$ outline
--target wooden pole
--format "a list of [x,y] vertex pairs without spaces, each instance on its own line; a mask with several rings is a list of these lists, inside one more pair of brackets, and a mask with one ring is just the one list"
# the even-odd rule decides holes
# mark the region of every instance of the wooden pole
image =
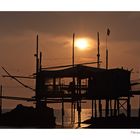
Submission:
[[130,118],[131,116],[131,109],[130,100],[130,96],[128,96],[127,103],[127,117]]
[[106,36],[106,69],[108,69],[108,53],[107,40],[107,34]]
[[106,49],[106,69],[108,69],[108,49]]
[[39,83],[38,79],[39,80],[38,78],[39,66],[38,50],[38,36],[37,34],[36,41],[36,55],[35,53],[36,61],[36,88],[35,92],[36,96],[35,94],[36,98],[36,107],[37,109],[40,108],[40,103],[39,94],[38,96],[39,92],[38,81]]
[[117,104],[116,98],[114,101],[114,116],[118,115],[117,114],[116,106]]
[[36,55],[35,53],[36,59],[36,73],[38,73],[38,59],[39,61],[38,54],[38,45],[39,47],[38,42],[38,35],[37,33],[36,44]]
[[110,115],[113,116],[112,107],[112,100],[110,98]]
[[[75,115],[75,105],[74,101],[75,89],[75,77],[73,77],[73,81],[74,91],[73,89],[71,94],[72,94],[71,110],[71,121],[72,127],[74,125]],[[75,64],[74,56],[75,54],[74,53],[75,39],[75,33],[73,33],[73,38],[72,51],[72,65],[74,69],[74,62]]]
[[99,101],[99,116],[102,117],[102,103],[100,98]]
[[107,28],[106,41],[106,69],[108,69],[108,45],[107,47],[108,43],[107,45],[108,41],[107,43],[108,39],[107,41],[109,34],[110,36],[110,30],[111,29]]
[[99,37],[99,32],[97,32],[97,68],[100,68],[100,46],[99,48],[100,44]]
[[[2,113],[2,99],[1,97],[0,100],[0,116]],[[2,84],[0,87],[0,96],[2,97]]]
[[62,127],[64,127],[64,105],[63,94],[62,97]]
[[75,59],[74,61],[75,57],[73,56],[75,56],[74,51],[75,53],[74,45],[75,47],[75,33],[73,33],[73,39],[72,52],[72,64],[74,68]]
[[40,52],[40,62],[39,67],[40,65],[40,72],[42,68],[42,52]]
[[117,100],[117,110],[118,114],[117,115],[121,114],[120,113],[119,100],[118,98]]
[[97,107],[96,100],[94,100],[95,108],[95,118],[97,118]]
[[91,117],[93,120],[93,115],[94,113],[93,112],[93,107],[94,107],[93,103],[94,105],[93,100],[92,98],[92,117]]
[[[97,60],[98,64],[97,62],[97,68],[100,68],[100,43],[99,32],[97,32]],[[99,99],[99,116],[102,117],[102,106],[101,99]]]
[[77,82],[78,84],[78,98],[77,103],[78,117],[78,127],[82,126],[81,125],[81,79],[78,78]]
[[140,94],[139,96],[139,119],[140,117]]
[[106,99],[106,117],[110,116],[109,115],[109,99]]
[[[73,64],[73,69],[75,64],[75,33],[73,33],[73,61],[72,64]],[[75,106],[76,106],[75,101],[73,102],[73,123],[75,123]],[[73,84],[74,84],[74,93],[73,92],[74,96],[75,96],[75,77],[73,77]],[[75,98],[75,97],[74,97]]]

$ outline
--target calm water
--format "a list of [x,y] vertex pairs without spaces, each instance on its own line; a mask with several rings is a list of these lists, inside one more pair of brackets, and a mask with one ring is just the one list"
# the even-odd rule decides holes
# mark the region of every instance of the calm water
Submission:
[[[69,127],[71,124],[71,111],[70,109],[66,109],[65,111],[64,118],[64,125],[65,127]],[[81,122],[91,118],[91,113],[92,115],[91,109],[82,109],[81,114]],[[61,110],[59,109],[55,109],[54,112],[56,119],[56,123],[59,125],[63,124],[62,123],[62,117]],[[76,128],[78,125],[78,115],[76,109],[75,112],[75,123],[74,127]],[[131,115],[132,116],[133,116],[137,117],[138,115],[138,111],[137,109],[133,109]],[[81,124],[81,127],[85,127],[89,125],[86,124]],[[125,113],[124,110],[120,110],[120,113]],[[105,111],[103,109],[103,116],[105,115]]]
[[[66,109],[64,115],[64,126],[67,127],[71,126],[71,109]],[[87,120],[87,119],[91,118],[91,110],[89,109],[82,109],[81,116],[81,121]],[[56,118],[56,123],[59,125],[63,124],[62,123],[62,117],[61,110],[59,109],[55,109],[54,113]],[[77,127],[78,125],[78,114],[76,110],[75,111],[75,122],[74,127]],[[86,126],[88,125],[83,125]]]

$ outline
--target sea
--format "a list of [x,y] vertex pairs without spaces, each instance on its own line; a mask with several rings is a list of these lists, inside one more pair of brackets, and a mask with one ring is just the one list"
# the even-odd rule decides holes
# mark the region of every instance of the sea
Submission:
[[[79,128],[78,125],[78,113],[76,109],[75,112],[75,121],[73,127],[71,124],[71,109],[67,109],[63,112],[65,112],[64,115],[64,127],[67,128]],[[85,121],[86,120],[90,119],[92,115],[92,110],[90,109],[82,109],[81,114],[81,122]],[[56,119],[56,124],[60,125],[61,127],[62,123],[62,111],[59,109],[55,109],[54,112]],[[138,117],[139,112],[138,109],[132,109],[131,116],[134,117]],[[89,126],[89,124],[85,124],[81,123],[80,129],[81,128],[83,128]],[[125,111],[121,109],[120,108],[120,113],[124,113],[126,116],[126,111]],[[105,116],[105,110],[103,110],[102,113],[103,116]]]
[[[54,109],[54,114],[56,118],[56,123],[59,129],[60,128],[83,128],[88,126],[90,124],[83,124],[82,122],[80,127],[78,127],[78,113],[76,109],[75,110],[75,120],[72,124],[71,119],[71,110],[70,108],[66,108],[64,111],[64,119],[62,124],[62,110],[60,109]],[[92,111],[90,110],[92,109],[82,109],[81,112],[81,122],[85,121],[86,120],[91,118]],[[138,109],[132,109],[131,116],[134,117],[138,117],[139,112]],[[11,110],[9,109],[3,109],[3,113],[8,112]],[[121,113],[127,114],[126,113],[124,110],[120,110],[120,114]],[[103,117],[105,114],[105,110],[103,110]],[[63,127],[62,125],[63,123]]]

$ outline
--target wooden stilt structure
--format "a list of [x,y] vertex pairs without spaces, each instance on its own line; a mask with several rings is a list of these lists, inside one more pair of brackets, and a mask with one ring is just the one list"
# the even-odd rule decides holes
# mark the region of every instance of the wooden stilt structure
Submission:
[[[120,111],[121,103],[120,98],[117,97],[123,97],[122,93],[120,92],[118,96],[115,96],[109,93],[102,94],[101,89],[97,88],[100,83],[101,83],[104,89],[104,83],[108,81],[108,77],[112,78],[111,76],[115,77],[118,85],[121,76],[117,79],[118,74],[118,69],[112,70],[107,70],[108,68],[108,49],[106,53],[107,54],[106,58],[106,69],[100,69],[100,52],[99,31],[97,34],[98,45],[97,43],[97,66],[96,68],[88,67],[82,65],[80,66],[76,66],[74,60],[74,44],[75,34],[73,34],[72,58],[72,67],[66,69],[55,71],[42,70],[42,64],[41,66],[42,57],[42,53],[40,53],[40,60],[38,57],[38,34],[37,36],[36,55],[35,53],[36,59],[36,91],[35,95],[36,103],[36,107],[38,109],[42,109],[41,102],[45,102],[44,101],[45,98],[50,99],[53,102],[57,102],[61,103],[62,123],[62,127],[64,127],[64,109],[65,105],[64,102],[70,102],[71,106],[71,122],[72,126],[74,126],[75,120],[75,108],[76,108],[75,104],[77,103],[78,121],[78,127],[80,127],[81,123],[81,113],[82,109],[81,104],[81,100],[86,100],[84,99],[91,100],[92,102],[92,115],[91,117],[95,116],[96,119],[98,115],[99,112],[99,117],[102,117],[102,100],[106,100],[105,111],[105,117],[113,116],[113,109],[112,102],[114,99],[114,116],[115,116],[119,115]],[[94,97],[90,96],[91,97],[87,96],[89,88],[90,88],[88,84],[87,83],[87,87],[84,87],[84,85],[81,85],[81,79],[86,79],[90,78],[93,80],[91,77],[95,75],[95,84],[97,86],[95,92],[101,94]],[[64,89],[62,89],[65,93],[60,94],[61,88],[61,80],[57,86],[57,78],[70,78],[72,79],[73,87],[71,91],[71,94],[68,93],[68,84],[67,86],[66,84]],[[52,91],[50,90],[45,97],[40,97],[40,90],[41,88],[47,91],[46,89],[48,85],[44,82],[44,86],[40,81],[43,79],[44,81],[49,79],[50,77],[53,81],[51,87]],[[127,100],[127,116],[130,118],[131,114],[130,95],[129,97],[128,95],[128,99],[126,98],[123,100]],[[116,83],[113,81],[114,79],[109,83],[113,82],[115,83],[111,84],[112,88],[118,88],[118,86],[114,87]],[[100,82],[100,78],[102,81],[102,77],[98,76],[103,73],[103,78],[105,78],[104,82]],[[119,71],[123,76],[123,72],[127,74],[127,71],[125,71],[119,70]],[[0,100],[0,110],[2,107],[2,103]],[[94,89],[91,88],[91,94],[93,93]],[[54,95],[48,95],[52,93],[57,93]],[[2,96],[2,85],[1,88],[1,94],[0,96]],[[56,88],[60,86],[60,90],[58,92],[58,88]],[[93,86],[95,85],[91,81],[90,81]],[[42,77],[38,77],[42,74],[43,75]],[[126,77],[129,83],[128,77],[130,76]],[[139,111],[139,115],[140,117],[140,113]],[[105,75],[108,74],[107,76]],[[125,87],[125,82],[124,85]],[[95,113],[94,111],[95,108]]]

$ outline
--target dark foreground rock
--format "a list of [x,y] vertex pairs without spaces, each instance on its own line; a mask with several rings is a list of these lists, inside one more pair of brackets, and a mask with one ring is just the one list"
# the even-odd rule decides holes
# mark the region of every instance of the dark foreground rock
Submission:
[[20,104],[21,105],[17,105],[17,107],[9,112],[5,113],[0,116],[0,127],[16,128],[55,128],[55,119],[54,112],[52,108],[46,107],[40,110],[36,110],[35,108],[31,107],[27,107]]
[[136,117],[131,117],[129,118],[121,114],[122,115],[120,115],[116,117],[112,117],[102,118],[104,117],[98,118],[94,118],[84,121],[83,123],[87,124],[91,124],[86,128],[100,128],[111,129],[115,128],[116,130],[116,128],[123,129],[134,129],[132,128],[139,129],[140,127],[140,118]]

